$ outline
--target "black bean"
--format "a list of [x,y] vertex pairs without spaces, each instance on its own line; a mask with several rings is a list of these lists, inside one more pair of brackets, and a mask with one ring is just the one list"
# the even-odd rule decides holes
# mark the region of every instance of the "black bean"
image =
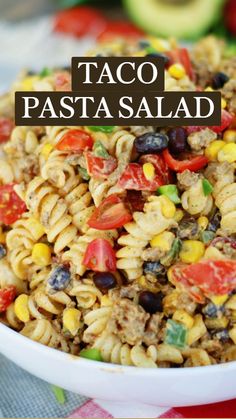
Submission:
[[59,265],[52,271],[48,280],[48,284],[49,284],[51,288],[57,291],[65,289],[68,285],[71,279],[71,275],[69,269],[63,265]]
[[229,334],[227,329],[223,329],[219,331],[218,331],[214,333],[213,332],[213,337],[217,338],[219,340],[223,343],[227,342],[229,339]]
[[205,314],[205,316],[210,318],[214,318],[218,317],[218,315],[225,311],[224,306],[216,306],[216,305],[212,303],[208,303],[202,310],[203,314]]
[[134,144],[135,148],[138,153],[145,154],[158,153],[167,148],[168,144],[168,138],[165,134],[157,133],[150,132],[140,136],[135,139]]
[[114,288],[117,284],[117,282],[115,276],[111,273],[105,272],[103,273],[97,273],[93,276],[93,280],[96,287],[103,292],[105,292],[110,289]]
[[143,266],[143,270],[145,274],[150,274],[156,277],[157,278],[165,276],[166,272],[166,268],[159,262],[145,262]]
[[218,229],[220,227],[221,217],[221,216],[219,212],[216,212],[212,218],[211,218],[209,223],[208,226],[207,230],[215,233]]
[[170,60],[166,55],[159,53],[149,53],[145,56],[147,57],[154,58],[163,58],[166,65],[167,64],[168,64]]
[[187,133],[185,129],[181,127],[177,127],[169,130],[168,130],[167,134],[169,138],[169,140],[168,147],[171,153],[176,154],[177,154],[181,153],[185,151],[187,147]]
[[140,293],[139,298],[139,304],[143,307],[145,311],[151,314],[153,314],[157,312],[161,312],[163,308],[162,303],[163,295],[161,292],[155,293],[153,293],[149,291],[144,291]]
[[229,81],[229,78],[225,73],[221,72],[217,72],[213,77],[212,82],[212,86],[214,89],[218,89],[222,88],[227,81]]
[[1,259],[5,257],[7,252],[6,253],[6,249],[1,243],[0,245],[0,259]]

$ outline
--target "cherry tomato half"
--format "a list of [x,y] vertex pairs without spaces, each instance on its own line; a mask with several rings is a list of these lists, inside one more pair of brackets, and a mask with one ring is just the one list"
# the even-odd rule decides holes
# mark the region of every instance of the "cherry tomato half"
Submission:
[[153,180],[147,180],[144,174],[142,165],[135,163],[131,163],[126,166],[125,170],[122,174],[118,182],[118,186],[124,189],[133,190],[138,190],[155,191],[164,184],[163,178],[160,174],[156,174]]
[[4,287],[6,288],[0,289],[0,313],[3,312],[5,312],[8,307],[13,301],[16,295],[16,287],[12,285],[8,286]]
[[106,179],[108,175],[109,175],[116,169],[117,165],[117,161],[116,159],[112,157],[106,158],[96,156],[91,152],[86,152],[85,155],[87,166],[87,170],[89,175],[94,177],[98,179]]
[[101,12],[91,7],[81,6],[63,10],[58,12],[55,17],[54,24],[54,30],[57,31],[70,34],[79,37],[83,36],[88,35],[96,36],[104,30],[106,26],[106,19]]
[[88,246],[85,253],[84,258],[82,263],[88,268],[96,272],[112,272],[116,271],[116,257],[115,252],[111,245],[109,241],[101,238],[92,241]]
[[97,39],[99,42],[103,42],[112,40],[116,38],[125,38],[138,39],[144,36],[144,32],[131,23],[126,21],[107,21],[106,25],[103,31],[98,35]]
[[56,146],[56,149],[60,151],[64,151],[70,153],[79,153],[85,150],[91,149],[93,146],[93,140],[91,136],[86,132],[82,130],[76,129],[72,129],[62,136],[61,140],[59,142]]
[[189,134],[200,131],[206,128],[208,128],[218,134],[219,133],[220,133],[227,129],[233,122],[234,116],[232,115],[224,109],[222,110],[221,121],[221,125],[219,126],[211,126],[207,127],[201,126],[190,126],[186,127],[186,129],[188,133]]
[[94,212],[88,222],[89,226],[95,229],[102,230],[106,230],[119,228],[123,226],[127,223],[132,220],[132,216],[129,210],[126,206],[123,200],[117,195],[114,194],[107,197]]
[[204,167],[208,162],[208,159],[204,156],[193,155],[189,155],[189,158],[184,160],[176,160],[170,153],[168,149],[163,150],[163,156],[165,160],[166,163],[171,170],[178,172],[183,172],[184,170],[197,171]]
[[0,187],[0,221],[4,224],[9,225],[13,223],[18,219],[22,216],[21,215],[27,210],[25,203],[21,199],[16,193],[14,189],[15,184],[9,184],[1,186]]
[[4,117],[0,117],[0,143],[3,143],[9,140],[11,133],[14,127],[14,123],[12,120],[12,119]]
[[172,272],[174,280],[178,283],[187,284],[194,290],[194,287],[198,288],[203,295],[207,297],[217,295],[221,295],[228,294],[236,288],[236,260],[205,260],[189,265],[174,265]]

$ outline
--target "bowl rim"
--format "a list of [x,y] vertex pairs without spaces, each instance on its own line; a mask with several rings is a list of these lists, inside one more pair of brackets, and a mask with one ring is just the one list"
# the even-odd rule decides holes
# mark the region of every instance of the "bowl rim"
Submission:
[[157,375],[158,377],[169,376],[173,378],[192,375],[191,376],[208,373],[213,374],[222,369],[236,369],[236,361],[232,361],[224,363],[206,366],[179,368],[147,368],[130,366],[90,360],[55,349],[42,344],[22,335],[18,332],[12,329],[3,323],[0,322],[0,336],[3,332],[6,338],[8,334],[13,339],[22,344],[24,344],[33,351],[39,353],[43,353],[49,357],[57,358],[60,361],[66,362],[70,361],[79,362],[83,367],[87,367],[92,369],[97,368],[105,372],[110,372],[125,373],[129,375],[148,375],[152,376]]

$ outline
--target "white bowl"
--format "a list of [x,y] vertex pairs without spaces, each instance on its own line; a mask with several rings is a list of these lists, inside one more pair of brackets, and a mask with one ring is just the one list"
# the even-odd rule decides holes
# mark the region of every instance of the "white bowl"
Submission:
[[132,367],[128,367],[105,363],[92,361],[73,356],[34,342],[0,323],[0,352],[21,367],[38,377],[63,388],[92,398],[124,402],[154,405],[159,406],[183,406],[203,404],[227,400],[236,397],[236,362],[204,367],[163,369],[148,369]]

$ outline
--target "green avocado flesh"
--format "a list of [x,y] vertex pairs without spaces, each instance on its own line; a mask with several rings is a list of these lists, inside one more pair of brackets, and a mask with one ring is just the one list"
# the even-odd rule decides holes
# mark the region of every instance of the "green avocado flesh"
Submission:
[[127,11],[131,18],[136,24],[147,32],[157,36],[169,37],[171,36],[183,39],[195,39],[205,33],[219,18],[224,4],[224,0],[139,0],[123,0]]

